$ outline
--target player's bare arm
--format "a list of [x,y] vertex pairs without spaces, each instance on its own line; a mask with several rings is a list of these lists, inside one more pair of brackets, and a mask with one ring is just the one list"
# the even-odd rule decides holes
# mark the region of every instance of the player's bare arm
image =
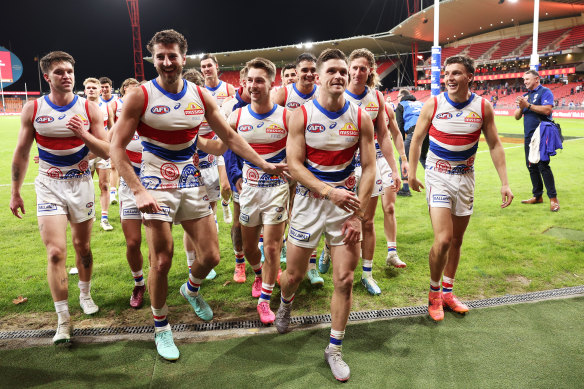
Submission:
[[22,218],[19,211],[25,214],[24,202],[20,194],[20,191],[25,177],[29,162],[30,152],[34,138],[35,131],[32,123],[34,107],[34,102],[30,100],[23,108],[21,115],[21,126],[18,137],[16,148],[14,152],[12,164],[12,183],[10,204],[10,208],[15,217]]
[[435,105],[435,98],[430,98],[423,106],[415,128],[410,147],[409,164],[410,168],[409,173],[408,180],[410,188],[419,193],[424,187],[421,182],[417,179],[416,174],[417,169],[421,152],[421,147],[424,139],[429,130],[431,123],[432,115]]
[[[401,186],[401,180],[398,174],[399,169],[395,160],[393,148],[386,123],[385,116],[385,109],[383,99],[380,99],[381,103],[376,121],[374,125],[374,130],[377,135],[377,139],[382,153],[389,165],[392,171],[392,179],[394,183],[391,187],[392,191],[397,191]],[[402,142],[402,148],[403,146],[403,140]],[[394,141],[395,143],[395,136]]]
[[485,113],[483,119],[483,134],[488,145],[491,158],[499,176],[501,183],[501,191],[502,201],[501,208],[504,208],[510,205],[514,197],[509,186],[506,167],[505,153],[498,134],[494,119],[494,111],[491,104],[485,100]]
[[103,115],[96,103],[89,102],[89,113],[91,120],[89,131],[84,129],[82,120],[78,116],[74,116],[64,125],[75,134],[78,138],[82,139],[92,153],[102,158],[107,159],[109,158],[109,143],[106,139],[107,137],[103,122]]
[[270,174],[286,175],[287,167],[285,163],[272,164],[267,162],[257,154],[241,136],[233,131],[220,112],[218,106],[212,97],[204,90],[202,90],[202,97],[205,103],[206,110],[205,117],[207,121],[213,130],[229,148],[238,155],[254,164]]
[[208,154],[219,156],[224,154],[227,149],[227,145],[220,139],[209,139],[202,137],[198,137],[197,142],[197,148],[201,149]]
[[120,117],[116,123],[111,142],[111,156],[118,171],[132,191],[136,199],[137,206],[141,212],[149,213],[153,213],[161,211],[161,209],[153,197],[146,190],[135,173],[128,157],[125,151],[128,144],[131,140],[139,124],[145,99],[144,93],[142,88],[132,88],[127,92]]
[[304,133],[304,119],[302,109],[298,109],[291,114],[288,127],[289,132],[287,140],[286,151],[288,166],[292,178],[298,181],[313,192],[321,194],[324,197],[328,198],[336,205],[348,212],[354,212],[359,210],[361,204],[358,197],[353,192],[339,188],[334,188],[326,183],[318,179],[304,166],[306,145]]
[[[399,154],[401,162],[402,173],[404,177],[407,177],[407,173],[409,170],[409,165],[405,150],[405,146],[403,138],[398,126],[395,113],[393,109],[389,106],[386,106],[382,113],[389,116],[389,124],[388,129],[391,135],[396,148]],[[385,106],[385,102],[383,100],[382,104]]]

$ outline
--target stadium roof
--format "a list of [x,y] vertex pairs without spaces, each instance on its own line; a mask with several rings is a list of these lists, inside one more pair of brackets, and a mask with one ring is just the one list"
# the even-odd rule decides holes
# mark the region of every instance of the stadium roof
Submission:
[[[499,29],[533,23],[534,9],[534,0],[521,0],[514,2],[507,0],[444,0],[440,2],[439,39],[440,44],[444,45],[457,39],[461,39]],[[397,35],[424,42],[433,43],[434,7],[433,5],[411,16],[397,26],[390,30],[390,34]],[[539,21],[581,16],[579,15],[584,12],[584,1],[570,0],[540,0]]]
[[[373,52],[377,56],[388,56],[411,51],[411,46],[412,38],[397,36],[387,32],[384,33],[331,40],[326,41],[292,44],[274,47],[215,53],[221,69],[234,68],[238,70],[248,61],[253,58],[259,56],[268,58],[278,66],[291,62],[294,62],[297,56],[305,52],[310,52],[316,56],[326,48],[335,47],[348,54],[355,49],[366,48]],[[187,56],[186,68],[200,66],[199,54],[191,54]]]
[[[298,43],[266,48],[214,53],[217,57],[220,67],[224,70],[233,69],[238,70],[250,59],[257,56],[269,58],[278,66],[295,60],[298,55],[304,52],[310,52],[317,55],[325,48],[336,47],[347,53],[358,48],[367,48],[377,56],[394,56],[398,54],[411,53],[411,42],[418,42],[418,49],[422,51],[429,50],[433,41],[434,6],[432,5],[406,19],[388,32],[326,41],[307,43]],[[457,40],[508,27],[533,23],[534,0],[520,0],[516,2],[509,0],[440,0],[440,34],[439,41],[442,46]],[[584,11],[584,1],[576,0],[540,0],[540,21],[580,16]],[[200,67],[199,54],[188,54],[186,67]],[[152,57],[146,57],[146,61],[152,61]]]

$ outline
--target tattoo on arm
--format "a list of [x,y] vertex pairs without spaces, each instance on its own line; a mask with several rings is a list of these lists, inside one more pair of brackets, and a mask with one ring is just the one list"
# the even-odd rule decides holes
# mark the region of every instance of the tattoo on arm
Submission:
[[81,262],[83,266],[85,269],[89,269],[91,266],[93,262],[93,258],[91,250],[90,250],[87,255],[81,255]]
[[19,181],[21,176],[20,169],[16,164],[13,164],[12,167],[12,181]]

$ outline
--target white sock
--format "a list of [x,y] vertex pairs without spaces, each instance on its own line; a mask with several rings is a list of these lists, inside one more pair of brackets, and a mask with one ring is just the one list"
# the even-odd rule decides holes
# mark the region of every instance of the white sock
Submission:
[[69,311],[68,308],[68,301],[66,300],[62,300],[60,301],[54,302],[55,310],[58,316],[58,323],[61,324],[61,323],[69,321],[70,317]]
[[272,284],[262,283],[262,289],[261,294],[258,300],[258,305],[263,302],[267,302],[269,304],[273,290],[275,284]]
[[133,277],[135,281],[135,286],[141,286],[145,285],[144,279],[143,276],[143,271],[141,268],[139,271],[135,272],[131,271]]
[[362,278],[371,277],[372,277],[372,264],[373,260],[362,259]]
[[343,331],[339,331],[333,330],[331,327],[329,348],[335,349],[340,351],[342,348],[342,342],[344,338],[345,333],[344,329]]
[[80,290],[80,298],[89,298],[91,297],[90,293],[91,287],[91,281],[86,282],[84,281],[79,281],[78,284],[78,286]]
[[162,308],[158,309],[151,306],[151,308],[155,323],[155,332],[157,333],[171,329],[167,319],[168,309],[166,303]]
[[196,256],[195,251],[185,251],[187,260],[188,267],[190,272],[192,266],[196,258]]

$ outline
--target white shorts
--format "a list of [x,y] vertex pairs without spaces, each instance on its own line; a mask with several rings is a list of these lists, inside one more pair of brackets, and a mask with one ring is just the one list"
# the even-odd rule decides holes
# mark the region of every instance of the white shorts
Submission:
[[239,203],[239,200],[240,196],[238,192],[234,191],[232,191],[232,198],[234,202]]
[[141,220],[142,218],[141,212],[139,210],[136,203],[135,197],[129,187],[122,178],[121,178],[118,194],[119,192],[119,198],[120,204],[119,208],[121,220]]
[[224,157],[222,156],[217,156],[217,165],[220,166],[225,166],[225,164]]
[[289,198],[289,188],[287,183],[272,187],[261,187],[251,186],[244,184],[239,198],[240,210],[240,224],[251,227],[261,225],[275,225],[283,222],[288,219],[288,214],[287,209]]
[[[380,158],[376,160],[376,173],[374,185],[373,190],[371,197],[376,197],[380,196],[384,193],[384,189],[393,185],[393,180],[391,176],[392,171],[385,159],[386,158]],[[357,185],[359,185],[362,173],[362,168],[360,165],[355,167],[355,174]]]
[[454,216],[467,216],[473,214],[474,189],[475,185],[474,174],[472,170],[463,174],[455,174],[438,172],[432,167],[426,167],[425,172],[426,195],[428,207],[434,207],[449,208]]
[[110,159],[105,160],[99,157],[98,157],[91,161],[93,161],[95,168],[102,169],[111,169],[111,166]]
[[219,173],[217,167],[218,166],[214,165],[205,169],[200,169],[201,175],[202,180],[206,188],[208,197],[210,202],[217,201],[221,198]]
[[148,213],[143,214],[144,220],[160,220],[170,222],[179,223],[186,220],[193,220],[205,217],[213,213],[211,208],[205,186],[200,187],[154,190],[147,191],[155,198],[162,210],[162,212],[152,214]]
[[94,184],[90,175],[81,178],[71,179],[54,179],[44,176],[38,176],[35,180],[35,186],[37,198],[37,216],[68,215],[68,218],[71,223],[80,223],[94,218],[95,214],[95,204]]
[[344,245],[343,240],[345,236],[341,231],[343,223],[353,214],[343,210],[331,201],[322,199],[319,194],[312,192],[302,185],[298,183],[293,205],[289,229],[288,238],[291,242],[297,246],[307,248],[317,248],[321,236],[324,232],[326,241],[331,246],[335,246]]

